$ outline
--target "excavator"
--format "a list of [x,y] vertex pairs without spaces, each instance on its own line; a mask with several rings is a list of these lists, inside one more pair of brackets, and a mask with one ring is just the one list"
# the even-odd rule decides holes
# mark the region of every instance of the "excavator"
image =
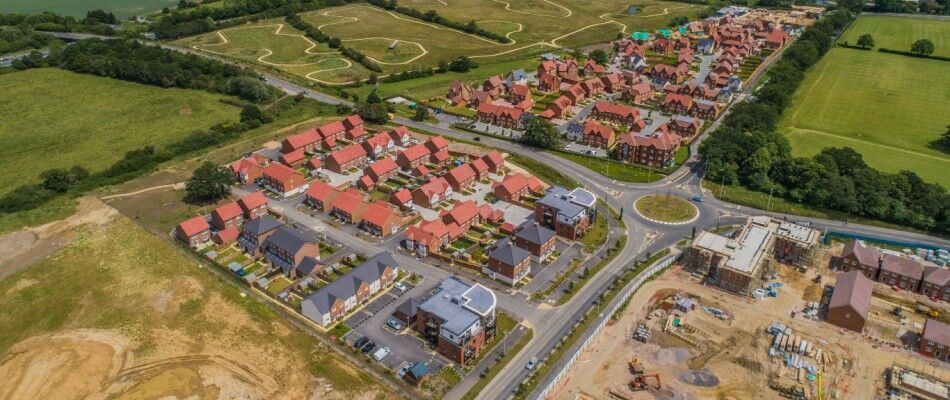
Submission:
[[[650,374],[645,374],[635,375],[633,379],[628,384],[631,391],[638,391],[650,389],[659,390],[661,389],[661,381],[658,373],[652,373]],[[654,385],[650,385],[648,378],[652,378],[656,381]]]
[[629,363],[629,369],[631,374],[636,375],[640,375],[644,374],[644,366],[635,355],[634,355]]

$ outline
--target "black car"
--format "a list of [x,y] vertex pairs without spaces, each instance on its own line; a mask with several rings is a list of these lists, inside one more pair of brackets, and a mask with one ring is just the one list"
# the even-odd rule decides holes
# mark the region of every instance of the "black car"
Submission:
[[376,345],[373,341],[370,341],[364,345],[361,350],[362,353],[368,353],[375,349]]
[[369,340],[369,338],[365,336],[363,336],[355,341],[352,345],[356,348],[360,348],[366,344]]

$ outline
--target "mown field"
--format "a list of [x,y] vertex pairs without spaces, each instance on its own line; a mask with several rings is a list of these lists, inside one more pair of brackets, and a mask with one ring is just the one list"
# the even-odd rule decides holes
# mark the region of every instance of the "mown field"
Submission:
[[54,255],[0,281],[0,325],[0,374],[5,378],[0,388],[0,399],[73,399],[244,398],[299,399],[332,390],[337,396],[366,399],[398,397],[371,377],[280,317],[275,312],[210,273],[169,242],[152,235],[123,216],[108,216],[108,208],[85,217],[95,223],[78,227],[70,244]]
[[4,87],[0,102],[0,140],[4,144],[0,149],[0,193],[4,193],[23,183],[35,181],[42,171],[52,168],[67,168],[77,164],[95,172],[122,158],[127,151],[149,145],[161,146],[196,130],[205,129],[217,123],[237,120],[240,108],[220,102],[225,96],[196,90],[166,89],[49,68],[30,70],[0,75],[0,87]]
[[37,13],[45,11],[51,11],[62,15],[73,16],[79,18],[85,16],[87,11],[94,9],[101,9],[113,12],[118,18],[125,18],[135,15],[144,15],[156,12],[167,6],[172,7],[178,4],[178,0],[0,0],[0,13]]
[[935,55],[944,56],[950,56],[950,21],[933,19],[861,15],[840,38],[839,42],[847,41],[851,44],[856,44],[859,36],[866,33],[871,34],[874,39],[876,48],[882,47],[897,50],[909,51],[912,43],[919,39],[929,39],[935,44]]
[[[792,106],[787,109],[780,124],[780,130],[789,136],[795,154],[812,155],[827,147],[849,146],[860,152],[871,167],[890,172],[913,170],[924,179],[950,187],[950,177],[944,172],[950,170],[950,156],[929,145],[947,129],[947,110],[950,105],[950,63],[899,55],[834,47],[810,72],[794,96]],[[886,22],[905,25],[908,30],[917,20],[890,17]],[[852,34],[855,29],[853,25],[847,33]]]
[[[666,26],[673,17],[684,16],[694,17],[701,7],[696,5],[650,0],[642,2],[640,13],[630,15],[625,12],[630,4],[621,0],[589,1],[559,4],[548,0],[513,0],[509,3],[490,0],[428,0],[400,2],[400,4],[426,10],[432,9],[452,20],[463,21],[475,20],[481,27],[511,38],[512,42],[504,44],[364,4],[327,8],[300,14],[302,19],[332,36],[340,37],[345,45],[361,51],[383,68],[382,76],[426,66],[436,66],[439,61],[449,61],[463,55],[470,57],[483,65],[530,59],[543,52],[558,50],[561,46],[576,47],[605,42],[615,39],[619,33],[655,29]],[[178,40],[177,44],[270,67],[317,83],[328,84],[341,84],[368,77],[370,71],[343,58],[337,53],[311,41],[279,19],[272,19]]]

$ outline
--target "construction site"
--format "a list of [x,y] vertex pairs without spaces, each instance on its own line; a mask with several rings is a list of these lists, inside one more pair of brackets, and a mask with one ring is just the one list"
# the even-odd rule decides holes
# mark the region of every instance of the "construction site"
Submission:
[[840,253],[840,244],[817,248],[808,268],[774,263],[774,276],[762,283],[763,297],[742,295],[706,282],[681,265],[675,265],[639,289],[621,315],[615,315],[613,323],[602,331],[579,357],[570,374],[549,397],[553,399],[765,399],[780,398],[799,399],[946,398],[950,372],[946,364],[922,357],[912,349],[919,322],[932,314],[917,313],[911,308],[899,316],[895,315],[893,302],[901,300],[907,309],[914,301],[876,289],[870,308],[868,325],[864,333],[853,332],[823,321],[823,307],[834,284],[835,273],[829,270],[833,255]]

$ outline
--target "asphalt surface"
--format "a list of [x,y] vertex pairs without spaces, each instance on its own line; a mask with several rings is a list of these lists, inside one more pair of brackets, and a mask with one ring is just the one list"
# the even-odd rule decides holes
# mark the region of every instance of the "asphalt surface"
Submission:
[[[498,298],[500,308],[523,319],[523,323],[534,330],[533,338],[478,395],[477,399],[501,399],[510,397],[513,391],[531,373],[524,367],[531,358],[549,353],[574,324],[593,304],[596,299],[631,262],[667,247],[690,235],[694,226],[697,230],[741,222],[749,215],[765,215],[810,223],[816,228],[950,247],[950,241],[926,235],[864,225],[786,215],[726,203],[704,193],[700,187],[702,167],[693,148],[693,156],[680,169],[658,181],[646,184],[618,182],[555,155],[484,135],[481,144],[534,158],[557,170],[568,173],[616,210],[622,210],[627,244],[621,252],[585,285],[564,305],[552,308],[534,306],[525,301],[525,296],[501,294]],[[382,244],[367,242],[341,230],[328,225],[304,212],[297,210],[299,199],[272,201],[271,205],[284,213],[288,218],[318,234],[326,234],[336,241],[364,254],[374,254],[384,249],[391,249],[403,269],[423,275],[427,280],[423,284],[432,284],[452,274],[396,250],[397,241],[391,240]],[[694,202],[700,213],[698,219],[690,225],[672,226],[654,223],[639,217],[630,208],[638,197],[655,193],[666,193],[688,199],[697,195],[702,196],[703,202]],[[264,73],[265,81],[291,94],[302,93],[306,96],[330,104],[351,103]],[[473,134],[452,129],[445,124],[437,125],[396,117],[393,122],[448,137],[470,140]],[[446,399],[459,399],[478,380],[478,373],[469,373],[447,394]],[[211,57],[207,54],[161,43],[163,48]],[[719,124],[721,117],[695,141],[694,148]],[[485,357],[483,364],[476,367],[477,372],[493,361],[493,357]],[[545,387],[554,377],[543,377],[538,389]],[[754,87],[761,74],[750,78],[749,88]],[[376,315],[381,315],[400,301],[395,301]],[[71,39],[84,37],[80,34],[69,34]],[[537,396],[537,390],[529,398]],[[739,96],[748,94],[748,89]]]

